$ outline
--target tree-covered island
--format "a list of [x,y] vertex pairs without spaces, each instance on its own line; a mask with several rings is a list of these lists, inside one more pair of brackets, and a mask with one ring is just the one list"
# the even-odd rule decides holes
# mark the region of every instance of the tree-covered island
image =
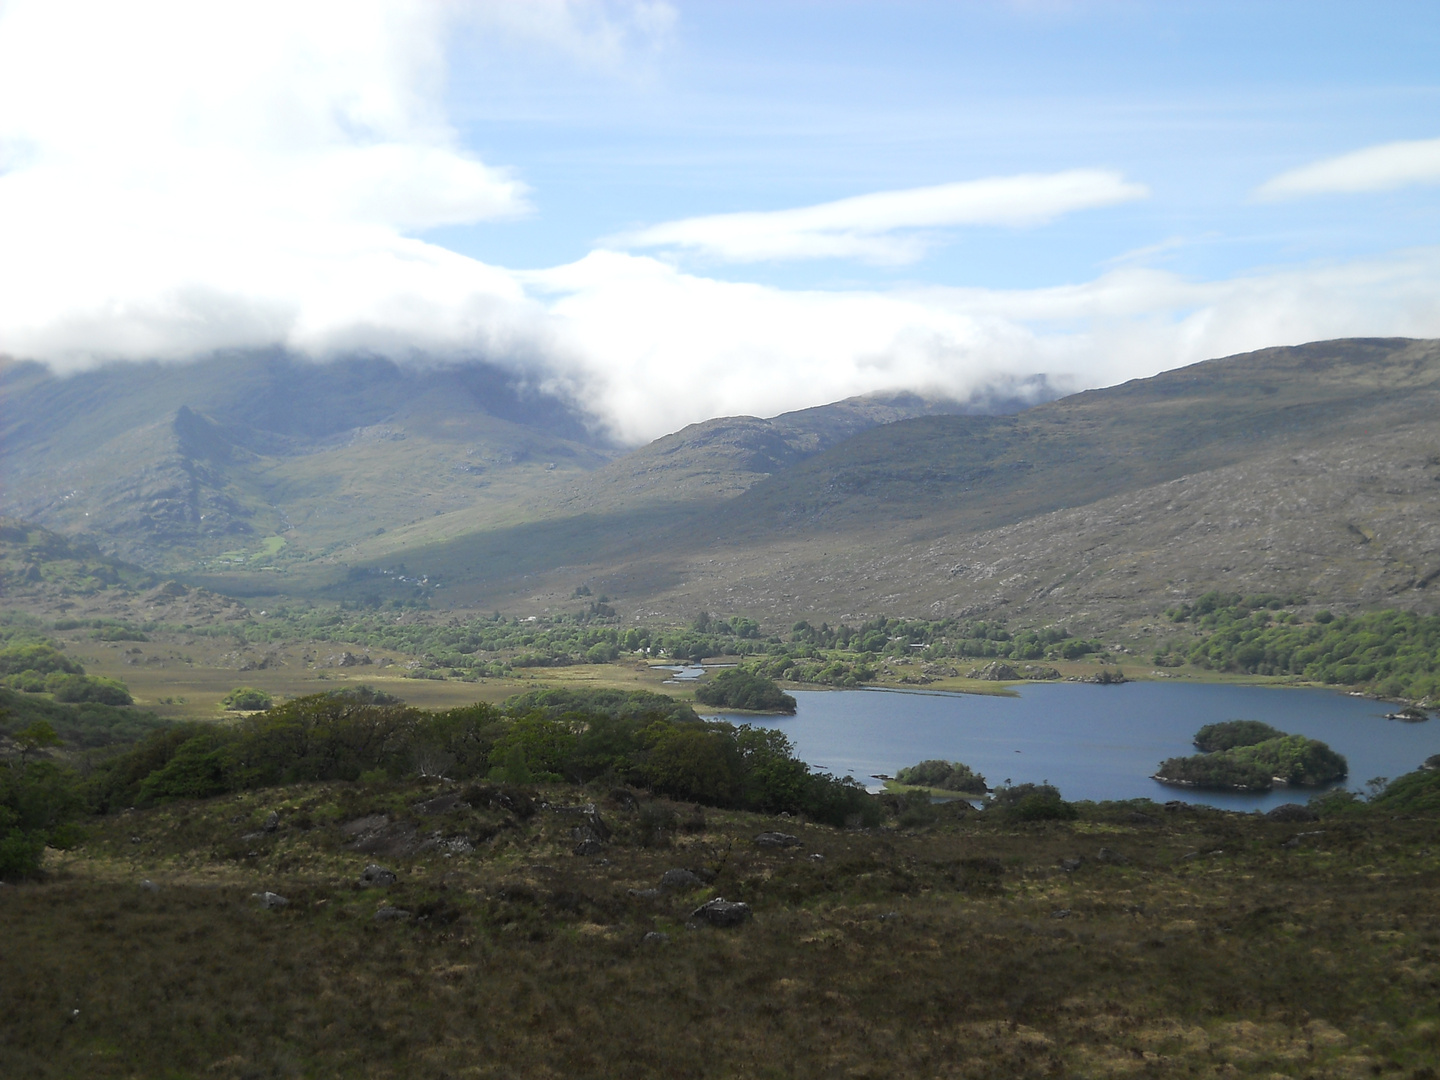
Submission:
[[1174,757],[1162,762],[1154,778],[1163,783],[1217,790],[1260,792],[1271,790],[1275,783],[1304,786],[1318,786],[1346,777],[1348,770],[1347,760],[1323,742],[1298,735],[1290,735],[1257,721],[1236,720],[1204,726],[1195,736],[1195,746],[1206,752],[1188,757]]

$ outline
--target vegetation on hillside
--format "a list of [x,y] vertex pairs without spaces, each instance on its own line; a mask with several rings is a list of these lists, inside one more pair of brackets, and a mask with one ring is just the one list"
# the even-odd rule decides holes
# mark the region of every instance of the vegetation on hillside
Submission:
[[[1182,805],[1074,803],[1075,820],[1026,820],[953,803],[882,834],[692,806],[626,789],[517,788],[417,780],[296,785],[91,819],[85,846],[54,860],[47,880],[5,890],[6,944],[0,959],[0,1074],[30,1077],[432,1077],[463,1075],[676,1077],[878,1075],[1033,1076],[1200,1075],[1428,1078],[1440,1049],[1435,928],[1428,919],[1440,857],[1433,847],[1435,819],[1366,805],[1313,826]],[[591,803],[608,836],[595,856],[573,855],[575,829]],[[717,929],[693,914],[716,896],[748,905],[740,925]],[[395,877],[359,880],[371,861]]]
[[1395,610],[1382,610],[1347,616],[1321,611],[1308,620],[1290,610],[1300,598],[1271,595],[1243,596],[1212,591],[1167,613],[1173,622],[1192,625],[1202,636],[1187,648],[1162,649],[1155,657],[1157,664],[1187,662],[1212,670],[1263,675],[1291,675],[1319,683],[1364,688],[1388,697],[1440,700],[1440,617]]
[[117,680],[86,675],[82,665],[68,657],[50,640],[29,640],[28,628],[11,626],[0,629],[0,641],[7,640],[11,643],[0,649],[0,686],[29,693],[49,693],[59,702],[122,706],[132,704],[132,698],[125,684]]

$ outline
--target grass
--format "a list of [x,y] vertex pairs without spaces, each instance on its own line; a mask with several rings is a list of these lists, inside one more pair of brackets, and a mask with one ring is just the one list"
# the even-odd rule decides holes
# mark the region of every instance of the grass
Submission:
[[[1368,815],[1297,826],[1193,807],[1084,806],[1078,822],[1011,825],[953,807],[927,831],[844,832],[801,822],[664,804],[628,811],[602,791],[542,790],[556,804],[595,798],[614,835],[600,858],[570,854],[572,816],[544,808],[528,818],[487,806],[428,814],[415,807],[443,790],[419,784],[370,786],[338,784],[268,790],[94,821],[86,847],[51,857],[46,881],[0,889],[7,933],[0,955],[0,1072],[13,1076],[420,1077],[1205,1076],[1430,1077],[1440,1051],[1440,933],[1432,903],[1440,878],[1438,821]],[[341,826],[368,814],[473,843],[473,851],[379,856],[354,849]],[[752,904],[755,918],[736,930],[686,929],[688,911],[714,894]],[[631,896],[674,866],[715,874],[711,885],[651,898]],[[399,872],[392,889],[361,888],[357,873],[372,858]],[[757,848],[752,837],[771,828],[799,835],[799,849]],[[379,905],[408,909],[425,919],[377,924]],[[250,897],[265,889],[287,896],[289,907],[267,912]],[[670,812],[677,824],[659,837],[647,826]],[[668,944],[645,944],[650,930],[669,934]]]

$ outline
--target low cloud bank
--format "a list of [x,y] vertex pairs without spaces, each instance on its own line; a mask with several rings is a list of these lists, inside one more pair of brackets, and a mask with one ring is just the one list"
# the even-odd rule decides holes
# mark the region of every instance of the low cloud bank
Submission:
[[[1102,385],[1228,352],[1343,335],[1440,336],[1440,248],[1398,252],[1362,263],[1284,268],[1224,282],[1195,282],[1157,271],[1120,269],[1068,287],[1040,289],[787,290],[690,274],[652,256],[600,249],[569,265],[522,273],[465,257],[414,236],[426,227],[517,217],[534,211],[523,179],[466,151],[442,110],[444,25],[462,14],[489,35],[507,35],[602,68],[665,39],[675,15],[665,3],[375,4],[291,5],[265,0],[241,8],[141,0],[125,5],[12,0],[0,9],[0,352],[69,370],[117,359],[186,359],[224,349],[279,346],[320,359],[363,350],[401,360],[484,357],[584,402],[616,438],[636,443],[718,414],[772,414],[874,391],[909,389],[964,397],[1000,392],[1037,373],[1074,388]],[[788,212],[686,219],[637,234],[633,244],[687,248],[737,260],[834,254],[903,259],[922,243],[906,231],[963,224],[1023,224],[1144,195],[1144,189],[1116,174],[1079,170],[872,194]]]

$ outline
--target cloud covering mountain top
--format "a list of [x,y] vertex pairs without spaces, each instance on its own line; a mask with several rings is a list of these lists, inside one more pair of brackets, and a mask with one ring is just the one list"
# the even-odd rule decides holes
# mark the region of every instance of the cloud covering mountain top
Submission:
[[[872,391],[907,388],[965,396],[997,379],[1044,372],[1077,389],[1264,345],[1355,334],[1440,335],[1440,250],[1425,247],[1339,262],[1283,266],[1207,283],[1158,269],[1124,268],[1064,287],[954,288],[919,280],[789,287],[703,274],[682,264],[686,252],[727,262],[832,258],[901,262],[922,256],[938,234],[982,226],[1030,230],[1068,214],[1142,199],[1144,179],[1061,161],[1052,170],[869,193],[792,210],[698,215],[635,228],[565,265],[520,271],[457,252],[426,235],[438,227],[519,221],[545,214],[545,194],[510,163],[494,161],[452,122],[446,93],[447,45],[457,29],[559,62],[615,72],[637,53],[665,49],[677,29],[670,5],[564,2],[511,5],[259,3],[228,7],[147,1],[124,5],[11,0],[0,12],[0,352],[66,369],[110,360],[190,358],[224,348],[278,345],[319,358],[357,350],[404,358],[481,355],[576,395],[617,438],[640,441],[717,414],[771,414]],[[1315,181],[1302,170],[1275,179],[1278,193],[1313,189],[1340,166],[1321,165]]]

